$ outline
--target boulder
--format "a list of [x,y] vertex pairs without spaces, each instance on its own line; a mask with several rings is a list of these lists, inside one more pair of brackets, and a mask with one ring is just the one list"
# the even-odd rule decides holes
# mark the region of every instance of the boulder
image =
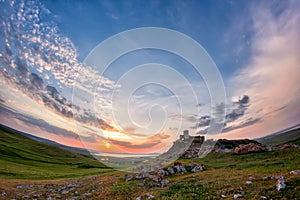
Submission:
[[284,179],[284,177],[280,177],[277,182],[277,183],[276,187],[279,192],[280,190],[285,188],[286,186]]
[[235,148],[234,153],[235,154],[245,154],[255,152],[262,152],[267,150],[265,145],[261,144],[251,143],[247,144],[241,144],[237,147]]
[[300,170],[294,170],[290,172],[290,174],[295,175],[300,175]]

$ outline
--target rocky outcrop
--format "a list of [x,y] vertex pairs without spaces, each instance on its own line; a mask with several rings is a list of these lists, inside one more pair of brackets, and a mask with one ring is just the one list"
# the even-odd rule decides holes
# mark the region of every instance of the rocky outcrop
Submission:
[[252,143],[248,143],[250,144],[241,144],[237,147],[235,148],[234,153],[235,154],[244,154],[256,152],[262,152],[267,150],[266,146],[262,144]]
[[260,144],[260,143],[254,140],[245,139],[235,140],[219,139],[216,143],[214,148],[213,148],[212,152],[217,153],[224,153],[233,152],[233,150],[237,147],[242,144],[249,144],[251,143],[256,144]]
[[187,164],[189,165],[183,165],[181,162],[177,161],[172,165],[165,168],[160,169],[152,173],[145,173],[135,174],[137,175],[130,174],[126,175],[125,180],[127,182],[135,179],[136,180],[143,180],[147,179],[152,181],[162,187],[165,187],[169,182],[169,180],[165,179],[169,176],[179,174],[184,174],[190,172],[194,173],[199,172],[205,170],[205,166],[203,164],[191,163]]

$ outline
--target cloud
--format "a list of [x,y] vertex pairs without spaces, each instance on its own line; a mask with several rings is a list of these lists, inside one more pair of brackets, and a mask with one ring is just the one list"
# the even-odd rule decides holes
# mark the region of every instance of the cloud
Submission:
[[25,123],[31,126],[37,126],[44,130],[53,134],[67,138],[80,140],[80,139],[87,142],[96,142],[98,137],[100,137],[93,134],[89,134],[89,136],[80,136],[79,138],[78,134],[68,130],[54,126],[41,119],[37,119],[33,117],[22,114],[10,108],[8,108],[3,105],[0,106],[1,115],[12,116],[16,119],[20,120]]
[[30,75],[30,84],[31,82],[32,89],[37,90],[42,90],[43,88],[43,83],[44,83],[42,78],[40,78],[37,74],[33,73]]
[[60,33],[56,24],[49,20],[52,14],[40,2],[22,1],[15,2],[3,1],[0,9],[1,17],[0,33],[3,37],[0,42],[0,73],[3,78],[1,82],[7,85],[10,89],[17,90],[35,100],[38,104],[42,104],[63,116],[71,119],[74,115],[72,107],[76,108],[76,115],[84,115],[77,117],[86,123],[89,118],[94,121],[103,128],[113,130],[109,125],[104,123],[105,120],[98,116],[92,117],[93,113],[85,114],[88,110],[84,103],[85,99],[76,98],[77,105],[71,105],[71,95],[74,84],[87,93],[86,97],[90,96],[95,97],[96,101],[100,101],[102,106],[111,106],[111,102],[109,95],[116,86],[114,82],[109,79],[102,76],[93,68],[85,65],[78,60],[78,55],[75,46],[71,40]]
[[234,118],[244,113],[243,119],[254,115],[263,121],[252,126],[251,129],[241,129],[241,133],[235,132],[231,134],[242,135],[252,134],[253,136],[271,133],[291,126],[299,122],[300,118],[300,109],[299,105],[300,99],[300,88],[299,84],[300,76],[300,59],[299,55],[300,49],[300,12],[299,14],[300,5],[300,1],[285,1],[277,3],[275,8],[271,2],[262,2],[254,7],[250,8],[252,12],[253,30],[253,37],[251,51],[251,56],[248,64],[246,65],[234,75],[229,84],[233,90],[233,95],[244,93],[251,97],[251,104],[247,109],[247,114],[242,111],[229,117]]
[[226,122],[232,122],[236,120],[244,115],[246,110],[249,105],[250,100],[249,96],[245,95],[243,95],[243,97],[236,102],[233,102],[233,104],[238,106],[237,108],[233,109],[230,113],[226,115]]
[[[239,129],[246,127],[251,126],[257,123],[262,122],[262,119],[260,118],[252,119],[254,118],[250,118],[245,121],[238,123],[238,125],[233,125],[229,126],[228,127],[226,123],[225,126],[222,130],[222,133],[226,133],[234,130]],[[204,135],[207,134],[208,128],[204,128],[206,129],[203,129],[197,132],[196,134]]]
[[239,124],[235,126],[230,126],[226,127],[221,131],[224,133],[237,129],[243,128],[249,126],[250,126],[262,121],[262,119],[261,118],[257,118],[255,119],[249,118],[247,121],[239,123]]
[[[235,108],[227,114],[226,113],[224,126],[226,126],[228,123],[236,121],[238,119],[244,115],[247,108],[248,108],[250,100],[250,97],[247,95],[242,95],[244,96],[237,101],[232,102],[233,106],[235,106]],[[195,118],[194,123],[196,120],[196,124],[195,125],[190,127],[192,129],[197,129],[202,127],[206,127],[210,125],[219,123],[221,122],[217,122],[215,117],[207,115],[203,115],[198,118]],[[219,104],[215,106],[214,111],[213,111],[215,115],[220,114],[222,114],[225,110],[225,105],[223,104]],[[204,131],[199,131],[197,132],[202,134],[207,132],[207,129],[202,130]]]
[[110,141],[114,144],[123,147],[131,149],[140,149],[146,150],[153,147],[164,144],[163,141],[170,138],[170,135],[169,135],[165,133],[159,133],[152,136],[147,137],[146,141],[137,143],[126,141],[122,141],[114,139],[109,138],[109,142]]

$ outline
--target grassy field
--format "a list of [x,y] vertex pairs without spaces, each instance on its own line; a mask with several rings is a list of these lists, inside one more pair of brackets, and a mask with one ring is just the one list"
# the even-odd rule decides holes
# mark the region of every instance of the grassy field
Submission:
[[[68,179],[60,181],[34,181],[35,187],[26,189],[16,189],[16,186],[22,184],[33,184],[24,180],[6,180],[5,183],[0,181],[0,191],[6,191],[7,197],[19,199],[16,193],[31,194],[36,191],[44,195],[41,199],[46,199],[52,190],[57,191],[61,185],[67,185],[74,182],[82,186],[65,194],[60,194],[60,198],[64,199],[84,194],[88,191],[94,191],[89,198],[78,198],[81,199],[135,199],[139,196],[143,196],[149,193],[159,199],[219,199],[233,199],[234,194],[242,194],[242,199],[260,199],[262,195],[270,199],[299,199],[300,195],[300,175],[292,175],[288,173],[292,170],[300,169],[300,149],[286,149],[279,151],[271,152],[255,153],[243,155],[223,154],[210,154],[202,159],[185,159],[180,161],[187,163],[193,162],[198,163],[204,163],[208,169],[204,171],[196,173],[177,174],[167,177],[170,182],[167,186],[162,188],[151,180],[133,180],[125,183],[125,177],[126,173],[115,171],[104,173],[88,178]],[[273,179],[269,180],[262,179],[269,176],[285,176],[286,188],[277,192],[276,188],[277,180]],[[51,189],[42,189],[48,184],[51,183]],[[252,181],[252,185],[245,185],[248,180]],[[225,194],[226,198],[220,196]],[[143,186],[139,185],[143,182]]]
[[[232,199],[234,194],[243,194],[243,199],[260,199],[261,196],[265,196],[269,199],[295,199],[300,198],[300,175],[289,175],[290,170],[300,169],[300,149],[285,149],[287,150],[272,152],[255,153],[244,155],[222,154],[210,154],[202,159],[182,159],[181,161],[186,164],[191,162],[200,163],[204,163],[207,167],[206,171],[195,173],[189,173],[182,175],[174,175],[168,178],[170,184],[165,188],[155,187],[153,183],[148,182],[142,187],[138,186],[141,181],[134,181],[127,183],[122,180],[114,186],[108,188],[111,199],[131,199],[135,194],[142,195],[148,192],[160,199],[221,199],[221,194],[228,197],[222,199]],[[264,181],[263,178],[267,176],[285,176],[287,187],[281,191],[276,190],[277,180],[272,180]],[[252,180],[252,185],[245,185],[247,180]]]
[[[166,177],[170,182],[166,187],[161,187],[151,180],[133,180],[125,183],[126,173],[112,170],[107,168],[97,161],[85,156],[74,154],[56,147],[35,141],[8,130],[1,129],[0,138],[0,199],[29,199],[46,199],[51,196],[55,199],[65,199],[73,197],[79,197],[76,199],[135,199],[139,196],[144,196],[149,193],[159,199],[233,199],[234,194],[242,194],[242,199],[261,199],[261,195],[269,199],[300,199],[300,175],[293,175],[288,172],[300,168],[300,149],[287,149],[278,151],[255,153],[240,155],[215,153],[208,155],[204,158],[180,159],[184,164],[192,163],[202,163],[206,166],[207,170],[195,173],[178,174]],[[276,190],[277,179],[263,180],[263,178],[270,176],[285,176],[286,188],[280,191]],[[253,184],[245,185],[250,179]]]
[[52,179],[85,176],[97,174],[107,171],[106,167],[97,161],[83,155],[75,154],[57,147],[36,141],[28,138],[3,127],[0,128],[0,152],[1,156],[0,161],[0,178],[21,179]]

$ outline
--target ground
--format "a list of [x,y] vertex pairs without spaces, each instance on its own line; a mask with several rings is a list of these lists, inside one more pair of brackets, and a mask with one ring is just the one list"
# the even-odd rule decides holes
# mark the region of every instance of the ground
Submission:
[[[244,196],[238,199],[262,199],[265,197],[268,199],[300,199],[300,175],[293,175],[288,172],[293,170],[300,169],[300,149],[286,149],[277,151],[269,152],[255,153],[243,155],[234,155],[230,153],[222,154],[218,153],[214,154],[210,154],[204,158],[185,159],[179,160],[185,164],[193,162],[205,164],[207,170],[195,173],[177,174],[166,178],[171,182],[164,187],[161,187],[151,180],[133,180],[125,183],[126,173],[117,171],[106,171],[103,168],[103,173],[92,176],[77,178],[57,180],[23,180],[4,177],[0,178],[0,199],[48,199],[135,199],[140,196],[144,196],[148,193],[156,197],[154,199],[233,199],[234,194],[240,194]],[[277,181],[276,176],[285,176],[286,187],[279,191],[276,188]],[[246,185],[246,181],[251,181],[251,184]]]

